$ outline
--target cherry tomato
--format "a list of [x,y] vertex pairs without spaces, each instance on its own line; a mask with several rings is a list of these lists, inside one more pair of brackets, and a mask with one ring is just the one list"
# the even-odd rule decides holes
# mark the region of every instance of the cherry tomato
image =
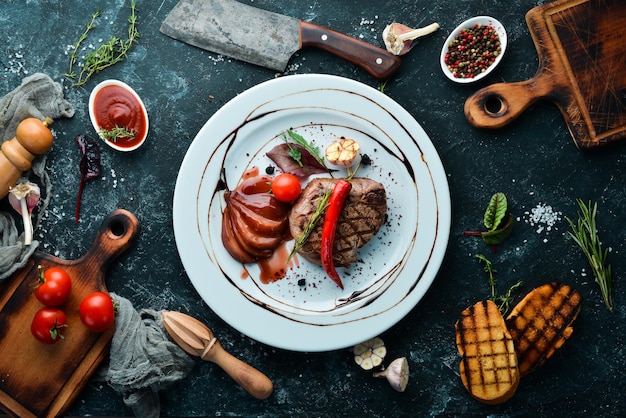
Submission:
[[43,307],[35,315],[31,324],[31,332],[37,340],[46,344],[53,344],[65,338],[63,334],[68,326],[65,313],[60,309],[48,307]]
[[115,323],[115,309],[111,296],[104,292],[93,292],[84,298],[80,305],[79,311],[81,320],[86,327],[92,331],[97,332],[103,332],[110,328]]
[[279,201],[288,203],[296,200],[301,192],[301,185],[299,179],[295,175],[287,173],[281,173],[273,179],[271,189],[272,193]]
[[57,267],[53,267],[45,269],[40,265],[38,268],[38,284],[35,291],[35,296],[40,302],[49,307],[57,307],[63,304],[68,299],[71,289],[71,279],[69,275],[64,269]]

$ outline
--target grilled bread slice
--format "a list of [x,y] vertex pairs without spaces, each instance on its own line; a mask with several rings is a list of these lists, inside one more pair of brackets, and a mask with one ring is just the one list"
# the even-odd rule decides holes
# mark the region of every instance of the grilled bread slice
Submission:
[[507,327],[514,341],[521,376],[525,376],[540,366],[560,348],[573,332],[572,323],[579,313],[582,302],[582,298],[579,292],[572,289],[569,285],[553,282],[538,287],[525,296],[514,308],[506,319]]
[[460,374],[463,385],[476,400],[488,404],[498,404],[506,401],[512,397],[517,389],[520,378],[514,345],[503,318],[496,304],[489,300],[476,303],[463,311],[460,318],[455,325],[455,334],[457,348],[461,356],[460,369]]

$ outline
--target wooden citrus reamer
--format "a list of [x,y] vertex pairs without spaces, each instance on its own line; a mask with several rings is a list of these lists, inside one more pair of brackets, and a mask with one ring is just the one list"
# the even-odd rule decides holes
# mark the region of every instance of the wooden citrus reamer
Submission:
[[173,311],[163,311],[162,315],[163,323],[165,328],[172,338],[183,350],[192,355],[199,357],[203,360],[212,362],[220,366],[225,372],[251,395],[258,399],[265,399],[270,396],[273,390],[273,384],[269,378],[256,369],[228,353],[221,345],[210,329],[200,321],[188,315]]

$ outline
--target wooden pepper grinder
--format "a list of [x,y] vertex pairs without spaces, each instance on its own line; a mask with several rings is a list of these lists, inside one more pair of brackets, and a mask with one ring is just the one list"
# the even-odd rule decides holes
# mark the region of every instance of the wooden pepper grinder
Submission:
[[28,118],[23,120],[17,127],[15,137],[3,143],[0,148],[0,200],[8,194],[10,189],[17,181],[21,177],[22,173],[32,167],[32,162],[36,156],[44,154],[51,147],[53,140],[53,136],[48,126],[54,122],[51,118],[46,117],[44,121],[34,118]]

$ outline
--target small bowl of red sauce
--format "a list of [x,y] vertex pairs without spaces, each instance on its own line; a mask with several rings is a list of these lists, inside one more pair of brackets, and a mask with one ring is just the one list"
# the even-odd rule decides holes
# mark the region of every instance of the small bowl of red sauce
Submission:
[[149,124],[147,111],[141,99],[135,91],[127,84],[118,80],[105,80],[97,85],[91,92],[89,100],[89,115],[94,128],[107,145],[119,151],[133,151],[140,147],[145,141],[148,132]]

